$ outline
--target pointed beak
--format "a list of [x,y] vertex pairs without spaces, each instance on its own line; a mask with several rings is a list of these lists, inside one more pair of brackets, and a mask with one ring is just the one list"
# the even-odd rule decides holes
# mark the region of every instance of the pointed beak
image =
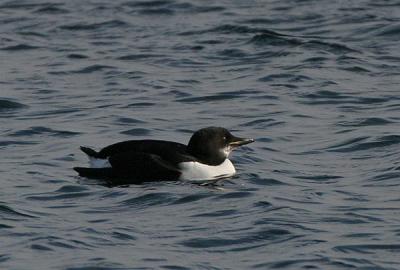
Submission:
[[228,142],[229,146],[230,146],[234,148],[244,145],[254,142],[254,139],[250,139],[244,138],[233,137],[229,143]]

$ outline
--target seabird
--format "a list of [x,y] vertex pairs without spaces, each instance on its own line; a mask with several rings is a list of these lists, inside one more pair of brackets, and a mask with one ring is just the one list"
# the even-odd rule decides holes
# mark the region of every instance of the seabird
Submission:
[[79,148],[89,157],[91,168],[75,167],[74,170],[78,172],[80,176],[91,178],[102,178],[113,184],[138,184],[143,182],[154,181],[188,180],[192,181],[203,180],[210,180],[228,177],[234,175],[236,171],[232,163],[228,158],[231,151],[240,146],[254,142],[254,140],[236,137],[231,134],[227,129],[220,127],[207,127],[196,131],[192,136],[187,146],[177,142],[158,140],[132,140],[120,142],[110,145],[102,149],[98,152],[88,147],[83,147]]

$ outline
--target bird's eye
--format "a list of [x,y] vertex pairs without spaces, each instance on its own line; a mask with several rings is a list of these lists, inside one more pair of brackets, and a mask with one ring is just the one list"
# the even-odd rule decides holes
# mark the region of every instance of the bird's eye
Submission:
[[225,137],[224,135],[223,140],[226,141],[226,136]]

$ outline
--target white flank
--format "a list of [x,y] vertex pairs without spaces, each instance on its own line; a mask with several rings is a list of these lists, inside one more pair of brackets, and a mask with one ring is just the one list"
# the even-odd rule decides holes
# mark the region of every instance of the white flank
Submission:
[[211,180],[224,177],[228,177],[234,175],[236,171],[232,163],[228,158],[223,163],[217,166],[213,166],[207,165],[197,162],[183,162],[179,164],[180,170],[181,168],[181,173],[180,180],[188,180],[192,181],[199,180]]
[[89,157],[89,161],[91,168],[107,168],[111,167],[111,164],[109,163],[108,159],[98,159],[91,157]]

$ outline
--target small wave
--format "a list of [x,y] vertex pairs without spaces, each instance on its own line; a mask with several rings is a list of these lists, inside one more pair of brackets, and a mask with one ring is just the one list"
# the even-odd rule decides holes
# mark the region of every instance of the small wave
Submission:
[[368,117],[370,118],[366,118],[353,121],[345,121],[337,123],[337,125],[348,127],[349,126],[353,127],[372,126],[377,126],[390,124],[395,123],[391,121],[383,118],[375,117]]
[[171,204],[183,204],[190,203],[201,200],[205,198],[207,198],[211,196],[208,194],[204,194],[200,193],[198,194],[193,194],[182,197],[172,202]]
[[232,34],[236,34],[255,33],[259,33],[263,31],[269,31],[264,29],[247,27],[248,26],[236,25],[226,24],[221,26],[213,27],[208,29],[195,31],[186,31],[179,34],[184,36],[191,35],[196,35],[210,33]]
[[169,8],[147,8],[139,11],[139,14],[146,15],[172,15],[176,12],[173,9]]
[[5,262],[9,260],[11,256],[12,255],[6,254],[0,254],[0,262]]
[[198,44],[215,45],[219,44],[223,44],[225,42],[221,40],[207,39],[209,40],[205,40],[197,41]]
[[365,254],[366,252],[370,252],[379,250],[390,251],[394,253],[398,253],[400,250],[400,245],[396,243],[392,243],[394,244],[362,244],[344,245],[336,246],[332,249],[342,252],[346,253],[353,252]]
[[295,178],[300,179],[309,180],[313,182],[322,182],[326,183],[327,182],[331,183],[333,182],[337,182],[337,180],[343,178],[343,176],[333,175],[312,175],[308,176],[304,175],[300,175],[298,176],[292,176]]
[[48,73],[52,75],[58,75],[77,74],[88,74],[93,73],[99,71],[114,69],[116,68],[112,66],[111,66],[95,64],[96,65],[91,65],[77,70],[67,71],[49,71]]
[[205,96],[195,97],[182,98],[177,100],[178,102],[187,103],[194,103],[213,102],[225,100],[231,100],[237,98],[241,97],[240,96],[228,94],[222,94],[224,93],[221,94]]
[[136,207],[142,209],[146,207],[158,205],[162,205],[169,204],[175,201],[175,197],[171,193],[161,192],[154,192],[156,193],[151,193],[139,196],[129,199],[125,200],[119,203],[122,206]]
[[40,201],[44,201],[73,200],[82,197],[86,197],[92,195],[92,194],[88,189],[87,187],[83,186],[78,186],[66,185],[53,192],[49,192],[37,194],[33,194],[26,196],[26,199],[31,200]]
[[247,56],[247,55],[243,50],[237,49],[225,49],[221,51],[217,54],[219,55],[231,58],[242,58]]
[[0,216],[3,217],[1,218],[6,220],[10,219],[14,219],[14,217],[34,218],[35,218],[35,216],[29,215],[16,210],[6,205],[2,204],[0,204]]
[[225,210],[221,210],[209,212],[198,214],[191,216],[192,217],[218,217],[229,216],[233,216],[238,214],[238,211],[233,209],[229,209]]
[[158,7],[167,5],[171,3],[173,3],[173,1],[169,0],[152,0],[148,1],[133,1],[125,2],[124,5],[132,7],[146,7],[144,8],[153,7]]
[[88,187],[80,185],[65,185],[63,186],[54,192],[64,193],[79,192],[85,192],[89,190]]
[[398,187],[398,181],[400,178],[400,172],[398,171],[389,171],[387,172],[382,173],[372,176],[374,177],[371,177],[369,182],[363,185],[365,187]]
[[303,46],[306,48],[313,49],[321,49],[337,54],[341,54],[355,52],[359,52],[358,50],[351,48],[348,46],[343,44],[330,42],[327,42],[319,40],[312,40],[310,41],[304,42]]
[[346,146],[354,144],[359,142],[364,141],[370,137],[367,136],[362,136],[360,137],[348,139],[340,143],[338,143],[334,145],[329,147],[330,149],[344,147],[342,146],[346,147]]
[[[266,229],[255,232],[249,233],[246,235],[239,236],[236,238],[223,238],[219,237],[199,238],[194,238],[181,242],[182,245],[186,247],[207,249],[212,248],[221,248],[223,247],[225,251],[229,246],[241,246],[236,249],[240,250],[249,249],[253,247],[251,244],[256,244],[259,242],[268,242],[285,241],[295,236],[289,231],[282,229]],[[229,250],[237,250],[231,247]],[[249,244],[251,246],[244,247]],[[255,245],[256,248],[259,245]]]
[[[176,79],[178,80],[174,80],[177,82],[190,85],[197,84],[201,84],[201,82],[197,80],[193,79]],[[175,90],[169,91],[172,93],[179,93],[177,94],[181,96],[185,96],[190,95],[186,93],[181,91]]]
[[356,224],[366,224],[370,223],[366,220],[360,218],[356,218],[338,217],[328,217],[326,218],[322,218],[321,221],[322,222],[329,224],[336,224],[334,223],[341,224],[349,224],[347,225]]
[[33,249],[46,250],[52,250],[51,246],[52,247],[55,248],[78,249],[85,249],[87,250],[92,248],[93,246],[81,240],[69,239],[65,239],[60,237],[54,236],[42,236],[31,239],[31,241],[35,242],[33,247],[31,246]]
[[137,103],[132,103],[126,106],[126,107],[130,108],[133,107],[150,107],[156,105],[156,103],[148,102],[135,102]]
[[125,131],[119,132],[122,134],[136,136],[145,136],[150,134],[151,132],[150,130],[143,128],[132,128],[134,129],[130,129]]
[[0,223],[0,229],[10,229],[15,227],[6,224]]
[[41,47],[25,44],[18,44],[16,45],[8,46],[0,48],[0,50],[9,51],[19,51],[32,50],[40,48]]
[[217,196],[216,198],[215,196],[215,200],[219,200],[232,199],[244,198],[249,197],[255,195],[251,192],[245,191],[234,191],[236,192],[231,192]]
[[350,239],[353,238],[367,238],[367,239],[369,238],[378,236],[378,234],[376,233],[351,233],[343,235],[343,237],[350,238]]
[[267,201],[259,201],[253,204],[254,207],[258,207],[262,208],[269,209],[273,207],[272,203],[271,203]]
[[139,60],[153,58],[162,57],[162,55],[156,54],[131,54],[127,55],[121,56],[116,59],[120,60]]
[[81,112],[81,109],[79,108],[67,108],[63,109],[47,110],[41,111],[39,110],[33,113],[26,117],[22,117],[19,119],[23,120],[40,119],[47,118],[51,115],[56,115],[69,114],[77,112]]
[[67,55],[68,58],[73,59],[85,59],[90,58],[86,55],[73,53],[74,54],[71,54]]
[[0,112],[8,111],[11,110],[15,110],[27,107],[27,105],[17,102],[4,99],[0,99]]
[[337,92],[322,90],[315,93],[307,94],[302,95],[302,97],[309,100],[302,101],[303,104],[312,105],[336,104],[364,104],[369,105],[379,103],[386,103],[394,99],[390,97],[364,97],[348,95],[342,94]]
[[178,11],[184,13],[190,13],[197,14],[202,13],[219,12],[223,11],[226,9],[222,6],[202,5],[196,5],[192,3],[186,2],[181,3],[175,2],[177,3],[170,2],[167,7],[172,10],[174,11]]
[[284,45],[289,46],[302,46],[308,49],[320,49],[331,52],[337,54],[341,54],[353,52],[360,52],[346,45],[338,43],[328,42],[321,40],[307,40],[310,38],[306,36],[293,36],[279,33],[274,31],[266,30],[261,30],[261,33],[257,34],[251,38],[249,42],[258,45],[265,45],[280,46]]
[[34,31],[18,31],[18,33],[19,35],[28,36],[38,37],[43,38],[47,38],[48,36],[47,34],[41,33]]
[[339,68],[346,71],[348,71],[358,73],[365,73],[372,72],[366,68],[359,66],[353,66],[351,67],[345,67]]
[[177,99],[178,102],[189,103],[208,102],[233,99],[252,96],[251,95],[260,93],[259,91],[249,90],[239,90],[237,91],[229,91],[223,92],[213,95],[208,95],[196,97],[186,97],[179,99]]
[[[68,270],[125,270],[130,269],[125,267],[120,263],[110,263],[112,262],[102,263],[97,262],[95,263],[86,263],[85,262],[86,266],[81,266],[67,267],[63,269]],[[100,258],[96,259],[101,261],[101,259]]]
[[246,26],[240,25],[236,25],[227,24],[219,26],[218,26],[205,31],[210,32],[216,32],[225,34],[229,34],[233,33],[237,34],[250,33],[268,33],[272,34],[279,35],[278,33],[265,29],[259,28],[254,28]]
[[21,145],[33,145],[37,144],[37,142],[31,141],[0,141],[0,147],[6,146]]
[[324,150],[331,152],[350,152],[370,150],[370,149],[387,147],[393,145],[400,143],[400,135],[387,135],[385,136],[379,137],[371,141],[370,137],[360,137],[348,140],[344,142],[330,147]]
[[91,193],[89,192],[78,192],[74,193],[65,194],[55,195],[45,195],[47,194],[39,195],[33,195],[25,197],[29,200],[42,201],[55,201],[74,200],[81,197],[86,197],[91,195]]
[[250,27],[242,25],[232,24],[224,24],[222,25],[203,30],[193,31],[188,31],[180,33],[180,35],[186,36],[193,35],[205,34],[210,33],[231,34],[262,34],[274,36],[287,36],[271,30],[270,30],[263,28]]
[[290,38],[274,32],[270,32],[272,33],[266,33],[258,34],[252,37],[249,42],[258,45],[268,45],[277,46],[288,45],[295,46],[303,44],[301,40],[293,38]]
[[250,19],[242,21],[242,23],[247,24],[263,24],[268,25],[274,22],[275,21],[271,19],[261,18],[253,18],[255,19]]
[[273,82],[277,81],[294,82],[300,82],[312,80],[310,77],[303,75],[285,74],[272,74],[258,79],[258,81],[263,82]]
[[53,249],[49,247],[45,246],[47,245],[37,244],[32,244],[31,247],[31,249],[41,251],[53,251]]
[[325,90],[321,90],[314,93],[308,94],[303,95],[304,98],[313,99],[345,99],[349,97],[341,94],[341,93]]
[[255,174],[249,174],[253,177],[251,177],[251,182],[257,185],[266,186],[267,186],[286,185],[288,185],[287,184],[283,182],[273,178],[262,178]]
[[124,27],[128,25],[126,22],[119,20],[108,20],[110,21],[104,21],[106,22],[88,24],[84,23],[78,23],[67,25],[63,25],[59,27],[60,29],[74,31],[78,31],[95,30],[103,28],[117,28]]
[[376,33],[377,36],[387,37],[392,39],[395,37],[400,38],[400,24],[391,24],[386,26],[385,26],[382,28],[377,30]]
[[259,119],[250,121],[240,125],[241,126],[248,127],[252,127],[258,129],[263,129],[274,126],[283,124],[286,123],[282,121],[278,121],[274,119],[268,118],[270,119]]
[[9,1],[5,3],[1,5],[0,4],[0,9],[29,9],[36,8],[46,5],[39,3],[35,4],[23,2],[22,2]]
[[203,30],[182,32],[180,35],[198,35],[210,33],[231,34],[256,34],[248,42],[258,45],[267,45],[280,46],[284,45],[295,46],[302,46],[307,49],[321,49],[332,53],[339,54],[354,52],[359,52],[358,50],[351,48],[347,45],[336,42],[329,42],[321,40],[320,38],[308,36],[297,36],[280,33],[279,32],[263,28],[240,25],[228,24],[218,26]]
[[313,57],[306,58],[306,59],[302,61],[305,62],[315,64],[320,64],[324,63],[330,59],[326,57],[317,56],[313,56]]
[[[262,263],[258,263],[253,266],[253,268],[266,269],[357,269],[356,265],[348,263],[333,261],[327,258],[321,257],[323,258],[307,259],[295,259],[281,260],[273,262]],[[324,241],[318,240],[314,241],[310,241],[310,244],[318,244]]]
[[138,119],[126,117],[118,117],[116,120],[117,123],[120,123],[124,125],[129,124],[142,124],[146,122]]
[[80,134],[82,133],[77,132],[61,130],[54,130],[50,128],[38,126],[36,127],[32,127],[28,129],[16,131],[16,132],[9,134],[9,136],[16,137],[24,136],[28,136],[30,137],[35,135],[50,134],[51,136],[60,137],[68,137],[75,136]]
[[66,9],[61,8],[62,4],[56,4],[52,3],[54,4],[49,4],[43,7],[41,7],[34,11],[35,13],[44,14],[65,14],[70,12]]
[[180,68],[180,67],[184,68],[185,67],[189,68],[203,66],[207,64],[206,62],[194,61],[196,60],[185,58],[167,58],[165,59],[161,59],[156,61],[157,64],[161,64],[169,66],[176,68]]
[[194,7],[190,10],[194,13],[203,13],[216,12],[220,12],[225,10],[227,9],[221,6],[197,6],[195,7]]
[[113,238],[125,241],[133,240],[137,240],[137,238],[136,237],[129,234],[115,231],[111,233]]

